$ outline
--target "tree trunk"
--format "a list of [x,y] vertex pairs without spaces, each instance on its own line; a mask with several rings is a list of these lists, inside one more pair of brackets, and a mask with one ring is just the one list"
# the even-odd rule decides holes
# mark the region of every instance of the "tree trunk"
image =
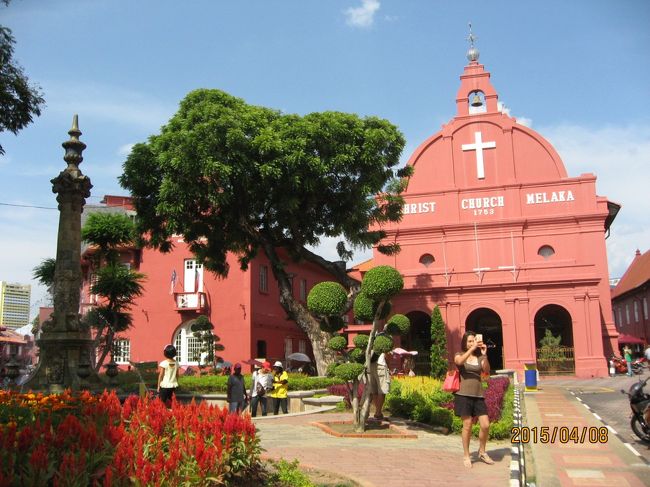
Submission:
[[336,352],[328,348],[327,344],[332,335],[321,330],[319,323],[300,302],[296,301],[292,294],[292,287],[287,273],[283,265],[272,244],[264,242],[263,247],[264,252],[270,261],[273,274],[279,286],[280,292],[280,303],[290,319],[294,321],[298,325],[301,330],[305,332],[311,342],[318,374],[322,376],[326,374],[327,366],[335,361],[336,357]]
[[358,392],[359,380],[354,380],[351,387],[347,386],[350,392],[350,401],[352,406],[353,414],[353,430],[356,432],[361,432],[365,431],[365,422],[362,417],[361,410],[359,402]]
[[373,321],[373,326],[371,330],[365,356],[365,367],[363,375],[364,389],[361,400],[361,406],[359,411],[355,415],[355,431],[360,432],[364,432],[369,415],[371,403],[371,397],[369,389],[370,377],[371,374],[375,375],[374,382],[379,386],[379,379],[376,375],[376,372],[372,372],[370,368],[374,339],[382,324],[379,315],[385,304],[385,301],[380,301],[377,312]]
[[107,331],[106,346],[99,358],[96,364],[96,369],[98,373],[100,371],[105,359],[109,352],[111,352],[113,340],[113,334],[114,336],[113,330],[109,327]]

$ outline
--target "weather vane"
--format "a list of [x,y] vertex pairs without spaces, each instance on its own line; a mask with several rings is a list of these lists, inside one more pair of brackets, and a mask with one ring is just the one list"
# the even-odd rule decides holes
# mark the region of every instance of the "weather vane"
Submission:
[[470,43],[470,48],[473,48],[474,46],[474,41],[478,39],[472,32],[472,26],[471,22],[468,23],[469,29],[469,35],[467,38],[467,39]]
[[474,46],[474,42],[478,39],[472,32],[472,25],[469,21],[469,35],[467,39],[470,43],[470,47],[467,53],[467,57],[470,62],[478,62],[479,57],[479,53],[478,49]]

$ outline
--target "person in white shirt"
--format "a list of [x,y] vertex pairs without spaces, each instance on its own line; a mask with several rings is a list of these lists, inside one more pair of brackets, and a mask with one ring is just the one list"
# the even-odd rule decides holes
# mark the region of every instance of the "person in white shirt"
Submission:
[[158,385],[157,388],[160,400],[167,404],[175,394],[176,389],[178,386],[177,375],[178,377],[178,365],[175,359],[177,352],[176,348],[172,345],[168,344],[163,351],[165,358],[159,365]]
[[256,418],[258,405],[260,403],[262,411],[262,416],[266,416],[268,400],[267,401],[266,393],[273,389],[273,376],[271,373],[271,363],[265,360],[263,367],[255,366],[255,370],[252,375],[252,380],[250,392],[251,402],[251,416]]

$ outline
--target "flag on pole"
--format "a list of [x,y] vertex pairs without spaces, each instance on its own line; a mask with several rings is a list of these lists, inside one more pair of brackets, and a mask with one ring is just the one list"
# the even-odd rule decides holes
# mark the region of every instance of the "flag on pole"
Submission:
[[171,276],[170,293],[171,294],[173,294],[175,288],[177,277],[177,275],[175,269],[172,272]]

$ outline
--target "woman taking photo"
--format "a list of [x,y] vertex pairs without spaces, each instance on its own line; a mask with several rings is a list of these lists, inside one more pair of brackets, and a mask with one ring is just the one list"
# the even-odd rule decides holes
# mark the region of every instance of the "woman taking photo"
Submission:
[[495,463],[486,452],[486,445],[490,423],[484,397],[484,390],[481,381],[482,373],[489,374],[490,366],[486,355],[487,347],[482,340],[482,335],[467,330],[461,341],[461,352],[456,354],[454,360],[460,372],[460,388],[455,394],[455,414],[460,417],[463,423],[462,436],[462,441],[464,453],[464,467],[472,468],[469,447],[472,423],[473,418],[477,417],[480,426],[478,459],[487,464]]

